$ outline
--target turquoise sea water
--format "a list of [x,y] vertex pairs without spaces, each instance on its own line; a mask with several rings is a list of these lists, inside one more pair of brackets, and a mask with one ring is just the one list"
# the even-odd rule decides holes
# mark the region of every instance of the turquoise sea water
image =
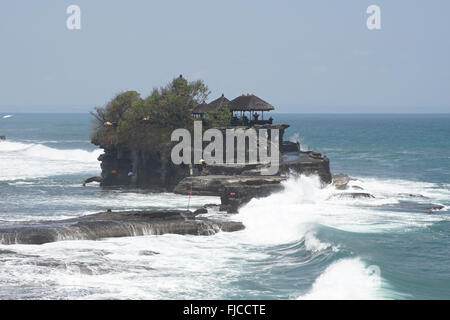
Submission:
[[[277,114],[274,122],[291,124],[284,138],[299,141],[303,149],[312,149],[326,154],[330,159],[332,171],[346,173],[357,179],[350,183],[374,195],[375,199],[353,199],[332,197],[338,192],[331,187],[321,189],[315,176],[287,181],[285,191],[260,200],[253,200],[236,215],[225,218],[243,221],[247,229],[234,233],[222,233],[209,237],[168,235],[105,239],[100,241],[68,240],[41,245],[0,245],[0,298],[77,298],[222,299],[234,298],[257,299],[359,298],[366,299],[450,299],[450,115],[321,115]],[[0,114],[0,135],[7,135],[7,141],[0,141],[0,224],[25,223],[38,220],[60,219],[97,212],[108,208],[123,209],[186,208],[188,198],[168,193],[156,194],[141,190],[102,189],[97,185],[81,186],[82,179],[101,173],[97,158],[102,152],[89,142],[91,116],[81,114],[38,115],[14,114],[7,119]],[[220,200],[214,197],[194,197],[191,201],[195,207]],[[429,212],[430,205],[444,205],[442,210]],[[157,251],[156,255],[143,254],[146,250]]]

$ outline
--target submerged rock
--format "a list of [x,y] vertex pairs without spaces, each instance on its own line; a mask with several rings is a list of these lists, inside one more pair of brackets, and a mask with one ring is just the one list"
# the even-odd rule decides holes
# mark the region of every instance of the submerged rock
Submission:
[[340,173],[335,173],[337,174],[332,174],[332,183],[335,187],[335,188],[339,190],[343,190],[347,189],[347,186],[351,179],[348,175]]
[[40,244],[63,240],[98,240],[104,238],[149,235],[159,235],[169,233],[187,235],[211,235],[220,231],[229,232],[243,230],[243,223],[231,221],[218,221],[202,218],[196,218],[197,214],[190,211],[174,210],[165,210],[161,211],[135,211],[113,212],[103,212],[65,220],[55,221],[49,221],[33,224],[0,226],[0,244]]
[[0,250],[0,255],[3,254],[15,254],[16,252],[9,250]]
[[208,212],[207,208],[200,208],[196,210],[195,209],[194,213],[199,214],[204,214],[208,213]]
[[371,198],[375,198],[374,196],[368,193],[360,192],[344,192],[342,193],[338,193],[331,195],[330,199],[331,198],[348,199]]
[[84,186],[89,183],[93,182],[97,182],[101,183],[103,179],[102,178],[101,176],[96,176],[88,178],[83,181],[83,186]]
[[148,250],[141,250],[139,253],[139,255],[149,256],[161,254],[159,252]]
[[206,204],[202,207],[205,208],[215,208],[220,206],[219,204],[213,203],[210,203]]
[[435,204],[433,204],[427,208],[428,212],[430,213],[434,213],[435,211],[439,211],[445,208],[443,205]]
[[439,211],[445,209],[445,206],[441,205],[442,204],[431,203],[427,203],[417,202],[409,200],[405,201],[406,200],[401,200],[400,199],[398,203],[390,204],[386,204],[382,206],[390,209],[388,210],[391,210],[405,212],[405,211],[409,212],[428,213],[432,214],[433,213],[438,213],[435,211]]
[[415,198],[419,198],[426,199],[428,198],[420,194],[404,193],[400,193],[397,195],[404,197]]

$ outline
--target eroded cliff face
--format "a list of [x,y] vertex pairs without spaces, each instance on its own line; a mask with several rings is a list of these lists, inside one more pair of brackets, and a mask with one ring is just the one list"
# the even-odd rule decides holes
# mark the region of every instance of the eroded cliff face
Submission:
[[125,148],[117,148],[113,149],[105,149],[105,152],[98,158],[101,162],[102,176],[101,186],[126,186],[155,189],[163,191],[171,191],[178,182],[188,175],[188,167],[185,165],[174,165],[170,158],[170,149],[159,152],[155,151],[132,150]]
[[[171,160],[171,149],[177,143],[168,143],[159,147],[158,151],[137,150],[124,147],[107,148],[100,157],[102,173],[102,186],[124,186],[154,189],[158,191],[172,191],[185,178],[189,176],[189,165],[175,165]],[[317,174],[325,184],[332,181],[328,159],[319,153],[312,151],[305,152],[300,150],[299,144],[283,140],[284,132],[288,125],[283,124],[279,125],[273,125],[255,126],[254,129],[279,129],[279,170],[275,176],[285,176],[291,173],[302,174]],[[206,166],[201,173],[194,167],[194,175],[229,176],[261,176],[261,166],[257,164],[215,164]],[[210,142],[203,142],[204,149]],[[224,133],[227,128],[221,128]],[[221,191],[214,194],[220,195]],[[209,191],[203,190],[204,194]],[[226,144],[223,149],[226,150]]]

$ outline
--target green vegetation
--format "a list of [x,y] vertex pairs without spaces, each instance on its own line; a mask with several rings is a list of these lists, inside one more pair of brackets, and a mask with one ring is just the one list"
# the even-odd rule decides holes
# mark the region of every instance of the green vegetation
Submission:
[[214,112],[210,112],[205,114],[204,121],[204,125],[208,128],[225,126],[229,124],[231,119],[231,112],[227,105],[225,106],[220,109]]
[[[170,141],[170,136],[173,130],[180,128],[193,129],[193,120],[191,110],[198,104],[205,101],[209,94],[209,89],[201,80],[189,82],[180,76],[164,87],[154,89],[148,97],[144,99],[135,91],[129,91],[118,94],[103,107],[97,108],[91,113],[95,119],[95,127],[91,139],[92,143],[108,149],[119,146],[143,150],[159,150]],[[213,119],[223,119],[222,114]]]

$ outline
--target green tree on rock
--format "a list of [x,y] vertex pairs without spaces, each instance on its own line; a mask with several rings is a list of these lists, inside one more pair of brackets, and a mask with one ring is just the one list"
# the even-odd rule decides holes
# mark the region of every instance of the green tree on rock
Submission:
[[172,131],[178,128],[192,129],[193,125],[192,110],[197,104],[205,101],[209,94],[209,89],[201,80],[189,82],[180,75],[164,87],[153,89],[152,93],[143,100],[136,91],[129,91],[116,95],[105,107],[97,108],[92,113],[95,119],[95,127],[91,139],[93,143],[103,148],[110,148],[118,146],[141,150],[158,150],[169,143]]
[[213,112],[206,113],[204,119],[204,124],[205,124],[207,128],[222,127],[229,125],[231,118],[231,112],[227,105],[219,109]]

